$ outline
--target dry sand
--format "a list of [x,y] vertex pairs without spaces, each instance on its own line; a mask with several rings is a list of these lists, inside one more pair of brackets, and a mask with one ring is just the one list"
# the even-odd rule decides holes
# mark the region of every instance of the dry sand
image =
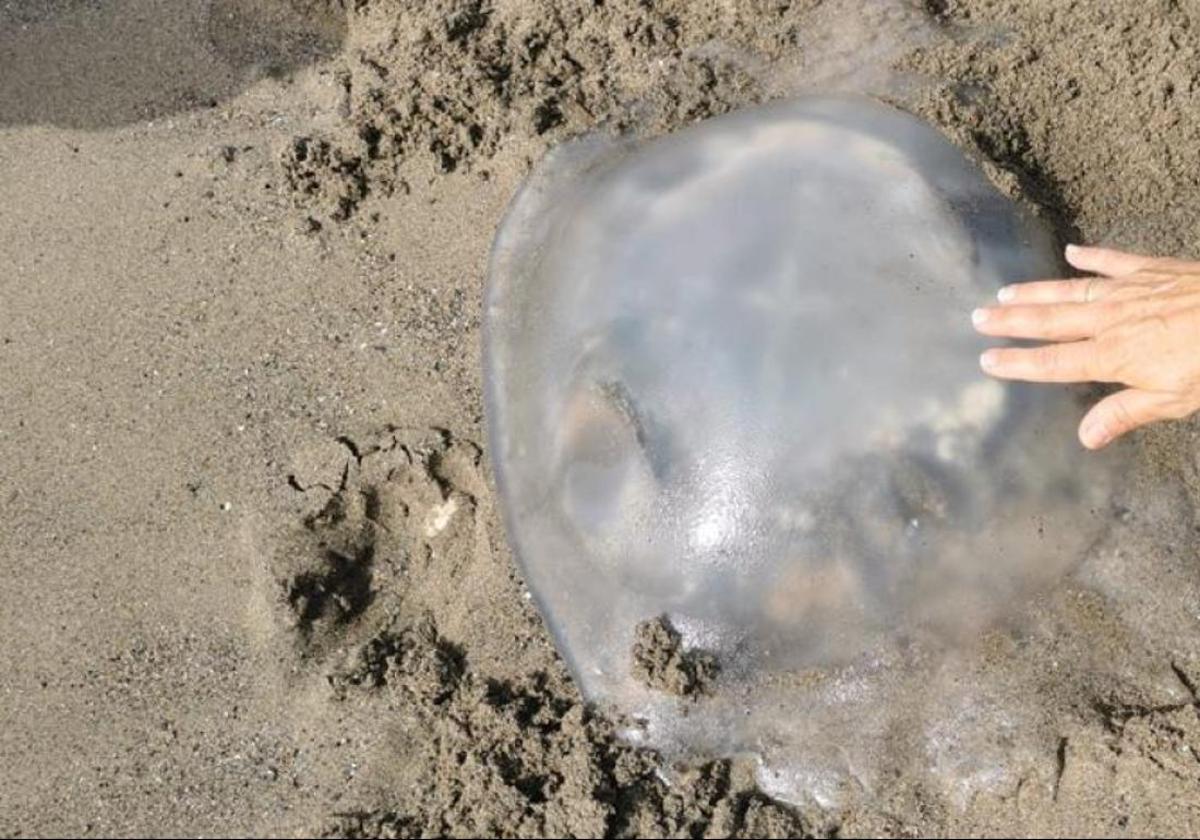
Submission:
[[963,798],[902,773],[853,808],[785,807],[755,790],[747,766],[717,760],[686,769],[667,787],[652,756],[620,744],[608,719],[582,705],[523,589],[497,520],[484,446],[479,372],[481,287],[490,237],[517,183],[547,146],[597,124],[654,133],[777,94],[782,73],[840,78],[882,55],[923,79],[903,100],[986,161],[997,184],[1042,208],[1063,236],[1195,255],[1200,231],[1200,3],[1189,0],[927,0],[915,11],[937,37],[897,53],[854,17],[871,4],[791,0],[0,0],[0,814],[1,835],[536,834],[689,836],[890,833],[1192,834],[1200,829],[1200,634],[1196,515],[1200,486],[1195,433],[1186,424],[1142,434],[1129,507],[1090,567],[1038,608],[1051,632],[1035,643],[1003,633],[981,652],[983,685],[1003,691],[1017,670],[1052,716],[1046,768]]

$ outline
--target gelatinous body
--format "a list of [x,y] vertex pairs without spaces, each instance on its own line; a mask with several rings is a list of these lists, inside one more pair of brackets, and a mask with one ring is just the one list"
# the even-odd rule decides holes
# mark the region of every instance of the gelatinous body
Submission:
[[[870,694],[859,679],[916,646],[951,646],[1011,613],[1029,596],[1060,580],[1104,525],[1112,464],[1084,454],[1073,436],[1081,408],[1067,389],[1003,384],[981,375],[969,313],[1004,284],[1059,272],[1049,237],[1039,224],[994,190],[971,162],[922,121],[866,99],[811,97],[741,112],[647,143],[590,137],[554,151],[516,197],[494,245],[486,305],[486,386],[492,455],[512,543],[526,578],[586,696],[641,722],[635,734],[671,752],[757,752],[782,779],[776,791],[795,796],[846,770],[846,752],[870,730],[854,709]],[[666,615],[688,646],[714,653],[721,671],[711,692],[691,702],[663,694],[635,678],[629,657],[638,623]],[[817,732],[846,732],[842,743],[821,745]]]

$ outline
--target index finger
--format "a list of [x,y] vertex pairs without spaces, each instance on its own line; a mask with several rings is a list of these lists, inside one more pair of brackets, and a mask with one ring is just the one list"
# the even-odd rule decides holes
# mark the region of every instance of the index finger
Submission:
[[1106,382],[1118,381],[1098,350],[1098,344],[1093,338],[1082,341],[1046,345],[1030,348],[993,348],[984,352],[980,359],[981,368],[990,375],[1003,379],[1050,383],[1064,383],[1097,381]]
[[1068,245],[1065,251],[1067,262],[1073,267],[1081,271],[1112,277],[1125,276],[1149,269],[1176,270],[1188,268],[1189,264],[1185,261],[1171,258],[1163,258],[1131,253],[1109,248]]

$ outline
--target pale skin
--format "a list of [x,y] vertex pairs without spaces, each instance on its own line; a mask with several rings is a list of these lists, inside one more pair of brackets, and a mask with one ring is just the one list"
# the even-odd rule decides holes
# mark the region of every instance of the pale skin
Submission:
[[1130,431],[1157,421],[1186,418],[1200,409],[1200,262],[1144,256],[1102,248],[1067,246],[1066,258],[1071,267],[1094,276],[1072,279],[1034,281],[1007,286],[1000,291],[997,304],[976,309],[972,317],[977,331],[989,336],[1043,341],[1032,348],[991,348],[980,359],[983,370],[996,378],[1051,383],[1094,382],[1114,383],[1125,387],[1099,401],[1085,416],[1079,427],[1080,442],[1089,449],[1100,449]]

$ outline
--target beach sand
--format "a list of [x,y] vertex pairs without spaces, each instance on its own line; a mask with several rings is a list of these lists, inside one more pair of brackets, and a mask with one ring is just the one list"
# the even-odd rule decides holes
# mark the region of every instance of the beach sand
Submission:
[[810,0],[0,0],[0,834],[4,835],[708,836],[1005,833],[1193,835],[1200,827],[1200,592],[1197,433],[1189,423],[1139,433],[1137,463],[1112,531],[1068,581],[1032,609],[1034,632],[997,632],[975,653],[981,691],[1000,696],[1025,688],[1043,723],[1020,740],[1045,748],[1028,770],[985,785],[963,756],[902,755],[897,773],[849,806],[777,802],[758,790],[746,761],[703,760],[664,779],[655,756],[620,742],[613,720],[582,702],[522,584],[499,522],[486,449],[480,378],[481,297],[491,236],[520,181],[549,146],[595,126],[652,135],[790,91],[825,86],[870,88],[923,115],[983,162],[997,185],[1045,215],[1061,237],[1200,256],[1200,4],[1192,0],[930,0],[864,19],[870,3]]

